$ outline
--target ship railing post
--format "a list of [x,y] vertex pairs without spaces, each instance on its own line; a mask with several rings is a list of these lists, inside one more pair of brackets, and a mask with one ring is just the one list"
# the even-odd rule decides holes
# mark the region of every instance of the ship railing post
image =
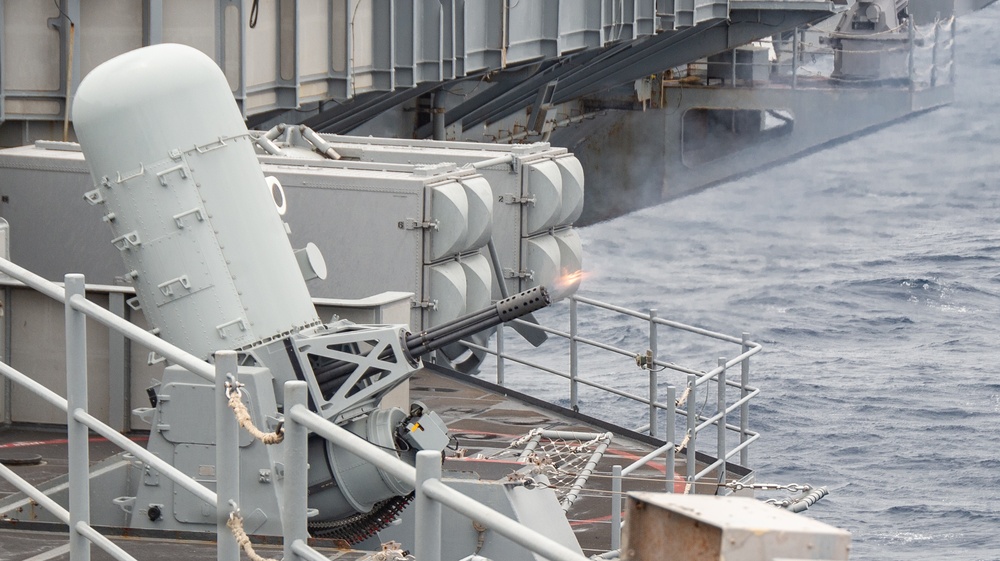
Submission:
[[666,452],[665,459],[666,493],[674,493],[674,485],[676,468],[675,466],[676,456],[675,437],[676,389],[673,385],[668,385],[666,389],[667,395],[667,407],[666,430],[665,437],[669,446]]
[[578,301],[571,297],[569,304],[570,308],[570,408],[574,411],[579,411],[578,400],[578,343],[577,339],[578,333]]
[[951,21],[951,36],[950,55],[949,78],[950,85],[955,85],[956,54],[956,19],[953,14]]
[[799,55],[798,51],[799,47],[799,30],[797,26],[793,31],[792,38],[792,90],[796,89],[797,83],[798,57]]
[[717,459],[722,461],[720,468],[719,483],[725,483],[726,477],[726,455],[727,449],[726,444],[727,418],[726,411],[727,407],[726,398],[726,381],[727,359],[721,356],[718,360],[718,365],[721,370],[718,375],[717,380],[718,395],[717,396],[717,410],[719,417],[717,421]]
[[910,19],[907,24],[908,32],[908,41],[909,47],[908,66],[909,90],[912,96],[915,90],[915,27]]
[[219,561],[239,561],[240,556],[239,547],[235,537],[227,524],[231,516],[239,515],[238,508],[240,499],[239,446],[239,427],[235,416],[228,407],[228,396],[230,392],[239,391],[237,374],[238,370],[237,354],[230,350],[220,350],[215,353],[215,386],[216,474],[217,557]]
[[497,349],[496,360],[496,383],[499,387],[504,385],[504,324],[500,323],[497,327],[496,334],[496,345]]
[[737,73],[737,51],[735,48],[731,50],[732,61],[731,68],[731,87],[734,88],[736,87]]
[[86,413],[88,402],[87,378],[86,317],[84,313],[73,308],[73,300],[85,298],[85,280],[82,274],[69,274],[64,277],[65,287],[65,317],[67,375],[67,415],[69,503],[69,533],[70,557],[75,561],[89,561],[91,552],[90,542],[79,530],[79,524],[90,524],[89,460],[89,431],[86,425],[76,419],[76,411]]
[[694,480],[696,473],[696,464],[697,416],[695,404],[697,401],[696,391],[697,391],[696,381],[697,379],[695,374],[689,374],[687,380],[688,397],[686,401],[687,421],[687,434],[688,438],[686,452],[686,479],[690,490],[693,490]]
[[284,398],[285,412],[283,428],[284,432],[284,480],[281,517],[283,530],[283,561],[292,561],[300,559],[293,549],[298,541],[304,545],[308,543],[307,512],[308,444],[307,445],[308,430],[293,418],[292,411],[296,406],[307,407],[307,384],[303,381],[289,381],[284,384]]
[[611,539],[610,550],[612,551],[620,549],[622,521],[621,515],[622,509],[622,465],[614,465],[612,468],[612,493],[611,516]]
[[[746,355],[749,351],[749,333],[743,332],[742,339],[741,354],[745,356],[741,364],[741,392],[740,421],[740,444],[743,445],[748,438],[749,426],[749,405],[746,399],[749,393],[750,357]],[[740,464],[743,466],[749,466],[749,452],[748,447],[742,445],[740,453]]]
[[938,63],[939,58],[938,53],[940,38],[940,21],[934,21],[934,43],[932,49],[931,83],[931,88],[936,87],[937,83]]
[[657,340],[658,335],[656,321],[657,313],[657,309],[649,309],[649,347],[651,355],[651,359],[648,365],[649,371],[649,433],[653,438],[657,437],[658,412],[656,403],[658,394],[658,375],[655,362],[658,355]]
[[426,494],[423,489],[424,482],[433,479],[441,479],[441,453],[431,450],[422,450],[417,453],[416,464],[416,480],[414,505],[415,509],[414,530],[415,539],[414,546],[414,557],[419,560],[434,560],[441,559],[442,505]]

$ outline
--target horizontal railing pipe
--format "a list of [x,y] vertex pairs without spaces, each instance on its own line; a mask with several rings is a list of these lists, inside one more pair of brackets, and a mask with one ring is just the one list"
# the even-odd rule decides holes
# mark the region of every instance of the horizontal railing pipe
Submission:
[[466,165],[466,167],[471,167],[477,170],[492,166],[505,164],[513,162],[513,155],[506,155],[480,161]]
[[28,390],[65,413],[68,411],[68,405],[67,400],[53,391],[5,363],[0,362],[0,373]]
[[[492,509],[448,487],[435,478],[422,483],[422,490],[433,499],[481,523],[515,542],[552,560],[582,561],[586,558]],[[408,485],[416,486],[416,469],[384,451],[374,447],[364,439],[330,422],[300,405],[296,405],[285,415],[291,415],[294,420],[309,428],[315,433],[382,469]]]
[[5,274],[33,288],[42,294],[63,304],[65,303],[65,290],[60,286],[28,270],[23,268],[4,258],[0,258],[0,272]]
[[179,348],[125,320],[95,303],[79,297],[73,297],[70,304],[73,308],[86,314],[91,318],[107,327],[125,335],[167,359],[183,367],[192,373],[208,381],[215,381],[214,367],[205,361]]
[[552,561],[587,561],[588,558],[558,543],[546,536],[511,519],[506,516],[447,486],[439,480],[432,479],[423,482],[423,490],[426,495],[465,516],[482,524],[518,544]]
[[12,484],[15,488],[54,516],[60,521],[65,524],[69,524],[69,511],[57,503],[43,492],[35,487],[5,465],[0,462],[0,475],[7,481]]
[[320,553],[301,540],[295,540],[292,544],[291,548],[295,555],[307,561],[330,561],[330,558]]
[[74,412],[74,418],[122,449],[133,455],[163,475],[184,488],[212,507],[216,506],[217,500],[217,495],[169,463],[138,445],[88,413],[79,409]]
[[[183,366],[192,372],[210,381],[215,379],[213,369],[208,363],[129,322],[83,297],[78,296],[70,299],[72,308],[84,313],[96,321],[118,332],[123,334],[174,362]],[[0,271],[45,295],[65,305],[66,299],[64,288],[15,264],[7,259],[0,258]]]
[[657,457],[663,455],[674,448],[675,444],[673,442],[669,442],[664,445],[622,469],[622,477],[627,476]]
[[374,447],[369,442],[300,405],[295,405],[285,415],[291,415],[295,421],[309,428],[316,434],[342,447],[347,451],[368,461],[410,486],[414,486],[416,481],[416,471],[414,467],[407,464],[398,458],[379,448]]
[[120,561],[135,561],[137,560],[105,536],[101,534],[91,526],[80,521],[75,527],[78,532],[92,543],[100,548],[117,560]]

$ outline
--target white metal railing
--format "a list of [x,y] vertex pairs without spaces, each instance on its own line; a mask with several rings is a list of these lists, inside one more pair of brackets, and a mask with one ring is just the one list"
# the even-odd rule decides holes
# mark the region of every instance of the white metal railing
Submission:
[[[898,70],[904,71],[911,90],[927,87],[934,88],[942,82],[954,85],[956,20],[953,16],[921,26],[904,24],[897,29],[856,37],[860,40],[885,40],[885,46],[877,50],[838,49],[841,54],[872,56],[891,53],[899,53],[900,58],[905,58],[906,67]],[[718,78],[728,83],[729,87],[753,86],[753,80],[744,77],[754,75],[755,68],[769,76],[774,68],[786,73],[793,89],[800,87],[799,78],[822,78],[826,80],[853,83],[858,81],[831,77],[828,70],[821,73],[804,67],[823,59],[832,59],[835,51],[825,42],[828,33],[807,28],[796,28],[791,33],[791,39],[765,44],[771,48],[777,60],[760,62],[737,60],[736,51],[730,51],[731,60],[712,62],[705,59],[688,64],[685,69],[688,77],[701,79]],[[683,76],[677,76],[683,85]]]
[[[749,385],[750,358],[762,350],[761,345],[750,340],[748,333],[735,337],[658,317],[657,310],[652,309],[645,313],[574,295],[567,299],[569,328],[565,331],[517,320],[521,324],[567,341],[568,357],[561,357],[568,369],[541,363],[532,359],[533,350],[523,347],[509,352],[505,350],[505,328],[498,326],[495,348],[464,342],[470,348],[496,357],[496,384],[505,386],[509,363],[527,368],[531,372],[549,374],[569,381],[569,405],[575,412],[579,410],[579,387],[584,386],[633,401],[648,411],[648,425],[635,429],[664,440],[663,446],[625,468],[614,466],[611,510],[612,528],[611,549],[617,549],[619,542],[622,478],[655,459],[664,458],[666,480],[665,491],[673,493],[677,454],[683,451],[687,457],[684,492],[691,492],[711,475],[718,474],[707,487],[714,490],[725,483],[726,463],[738,455],[740,464],[746,466],[749,461],[749,446],[759,438],[759,434],[749,429],[749,401],[760,393],[759,389]],[[733,359],[719,358],[716,367],[706,371],[659,359],[660,328],[691,334],[739,346],[739,352]],[[648,349],[644,354],[579,335],[581,305],[641,321],[647,325]],[[649,377],[646,396],[581,377],[581,345],[635,360]],[[714,431],[714,447],[704,452],[714,460],[699,470],[696,460],[701,433]],[[658,375],[664,371],[678,372],[686,378],[678,399],[678,386],[667,383],[665,389]],[[715,393],[715,413],[699,412],[696,403],[710,398]],[[682,417],[684,429],[681,438],[677,438],[676,423],[678,416]],[[665,431],[660,433],[658,420],[660,412],[665,412]],[[551,361],[553,352],[549,341],[543,354]],[[736,381],[727,375],[737,366],[740,370]],[[726,438],[730,432],[739,436],[735,445]],[[667,399],[660,401],[659,392],[664,389]],[[738,421],[730,422],[736,414]]]
[[[119,561],[134,561],[133,557],[90,526],[88,428],[132,454],[216,509],[218,560],[239,561],[239,545],[226,524],[240,509],[238,424],[236,418],[229,412],[225,386],[238,375],[237,353],[227,350],[216,352],[214,366],[162,340],[86,300],[83,275],[66,275],[65,289],[1,258],[0,271],[66,305],[67,399],[60,396],[8,365],[0,362],[0,374],[67,413],[69,461],[69,510],[64,508],[8,468],[0,464],[0,475],[70,527],[70,558],[76,561],[89,559],[91,542]],[[87,376],[86,321],[90,317],[216,384],[216,473],[230,473],[232,477],[218,478],[215,493],[87,413]],[[441,482],[440,452],[419,451],[415,468],[307,409],[307,383],[295,381],[285,385],[284,495],[281,512],[285,561],[305,560],[319,561],[327,558],[307,544],[307,439],[309,430],[369,461],[415,487],[416,532],[413,547],[418,559],[439,559],[441,555],[441,504],[469,517],[535,553],[557,561],[586,561],[586,557],[453,489]]]

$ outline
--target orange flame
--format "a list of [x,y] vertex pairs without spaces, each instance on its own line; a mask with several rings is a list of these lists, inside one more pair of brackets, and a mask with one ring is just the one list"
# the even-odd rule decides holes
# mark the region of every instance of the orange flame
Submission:
[[582,280],[591,274],[580,270],[569,272],[564,269],[563,275],[557,278],[553,283],[551,296],[553,300],[561,299],[575,292]]

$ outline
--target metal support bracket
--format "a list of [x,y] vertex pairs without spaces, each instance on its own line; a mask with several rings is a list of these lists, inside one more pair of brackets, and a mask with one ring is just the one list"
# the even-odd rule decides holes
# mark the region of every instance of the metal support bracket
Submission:
[[507,193],[499,196],[498,201],[505,204],[529,204],[533,205],[536,203],[536,199],[533,195],[525,197],[518,196],[510,193]]
[[514,278],[532,280],[534,279],[534,271],[528,270],[515,271],[509,268],[505,268],[503,271],[504,278],[510,279]]
[[89,204],[94,205],[100,204],[106,202],[102,194],[99,190],[96,189],[91,191],[84,193],[84,198]]
[[112,240],[112,244],[121,251],[129,250],[133,248],[137,248],[142,243],[140,237],[136,231],[131,231]]
[[427,229],[438,230],[440,225],[440,220],[425,221],[421,221],[411,218],[407,218],[397,223],[399,229],[411,230],[416,229]]
[[246,321],[242,318],[238,318],[216,326],[217,332],[221,339],[227,339],[226,330],[230,327],[235,326],[239,327],[240,331],[247,331],[247,326]]
[[438,300],[432,300],[430,301],[411,301],[411,308],[416,308],[436,310],[438,309]]

